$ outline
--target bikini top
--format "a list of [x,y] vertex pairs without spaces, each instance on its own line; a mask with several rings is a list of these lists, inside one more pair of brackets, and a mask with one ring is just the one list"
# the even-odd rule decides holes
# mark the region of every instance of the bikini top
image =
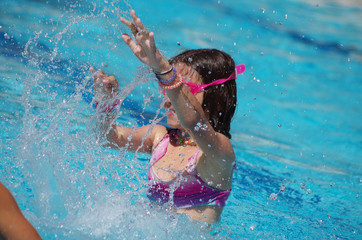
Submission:
[[168,145],[170,140],[170,134],[166,134],[162,141],[157,146],[153,152],[149,165],[148,178],[149,182],[147,191],[147,195],[151,202],[153,202],[159,205],[167,205],[173,208],[188,208],[200,206],[218,206],[223,207],[230,194],[231,190],[221,190],[215,189],[207,185],[198,175],[196,169],[196,162],[197,156],[201,149],[198,149],[188,160],[188,164],[184,171],[176,174],[176,179],[169,181],[164,181],[158,178],[153,169],[153,165],[166,154]]

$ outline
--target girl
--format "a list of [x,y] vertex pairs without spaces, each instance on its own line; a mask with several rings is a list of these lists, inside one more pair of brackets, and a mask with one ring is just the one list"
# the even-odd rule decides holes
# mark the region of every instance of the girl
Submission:
[[235,66],[233,59],[227,54],[215,49],[189,50],[173,58],[169,61],[165,60],[156,47],[153,33],[148,31],[132,9],[131,13],[132,21],[121,18],[121,22],[125,24],[132,31],[135,41],[127,34],[122,35],[123,39],[138,59],[153,70],[166,98],[164,105],[167,115],[167,127],[159,125],[148,125],[135,129],[114,125],[114,116],[112,112],[118,103],[115,97],[118,91],[118,83],[113,76],[108,76],[103,72],[90,69],[94,76],[96,92],[103,92],[103,100],[96,99],[96,104],[101,112],[106,113],[107,117],[100,123],[99,128],[105,135],[110,145],[122,147],[128,144],[130,150],[152,153],[148,175],[149,182],[147,195],[151,202],[158,205],[168,206],[173,210],[180,213],[185,213],[193,220],[199,220],[214,224],[219,221],[223,208],[231,190],[233,169],[235,165],[235,156],[233,148],[230,142],[230,123],[236,107],[236,77],[246,69],[244,65]]

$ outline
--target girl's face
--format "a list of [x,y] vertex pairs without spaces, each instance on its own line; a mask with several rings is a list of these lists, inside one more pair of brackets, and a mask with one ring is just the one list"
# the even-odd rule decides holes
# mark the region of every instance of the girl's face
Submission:
[[[190,67],[182,63],[177,63],[175,66],[176,71],[180,74],[185,82],[189,81],[194,83],[197,84],[202,84],[202,80],[199,74],[194,70]],[[177,115],[173,107],[169,98],[165,94],[166,100],[164,106],[166,111],[167,117],[167,123],[170,127],[174,128],[183,129],[180,123],[179,123]],[[203,103],[204,93],[202,90],[194,95],[198,102],[201,104]]]

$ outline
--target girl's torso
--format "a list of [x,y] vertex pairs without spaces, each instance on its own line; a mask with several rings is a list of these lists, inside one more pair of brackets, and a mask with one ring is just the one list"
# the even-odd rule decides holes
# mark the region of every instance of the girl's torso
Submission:
[[[197,164],[202,152],[195,146],[173,146],[170,142],[170,138],[171,134],[168,133],[157,146],[154,150],[150,163],[149,172],[149,178],[150,182],[148,190],[148,196],[152,202],[162,205],[169,204],[170,208],[180,209],[184,212],[188,208],[198,208],[209,212],[208,208],[221,213],[221,211],[230,193],[230,190],[222,190],[214,188],[205,183],[199,176],[197,172]],[[217,211],[220,206],[221,209]]]

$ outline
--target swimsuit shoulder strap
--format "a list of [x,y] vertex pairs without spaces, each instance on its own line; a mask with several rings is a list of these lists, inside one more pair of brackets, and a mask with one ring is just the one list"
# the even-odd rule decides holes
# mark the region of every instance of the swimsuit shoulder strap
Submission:
[[199,153],[202,150],[198,149],[197,150],[188,160],[188,163],[186,167],[186,171],[191,175],[197,176],[195,175],[197,175],[196,166],[197,157]]
[[154,164],[165,155],[167,151],[167,147],[170,139],[169,133],[168,132],[158,144],[153,151],[152,154],[149,164],[150,167]]

